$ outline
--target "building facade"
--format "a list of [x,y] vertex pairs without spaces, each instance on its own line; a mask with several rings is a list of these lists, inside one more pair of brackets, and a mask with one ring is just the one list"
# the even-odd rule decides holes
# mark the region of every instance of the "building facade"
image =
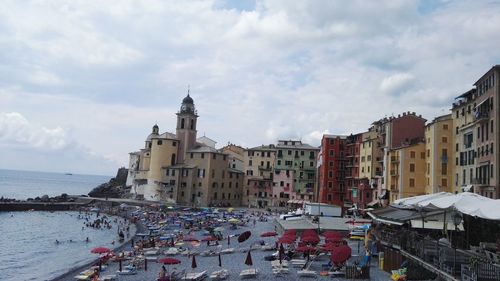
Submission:
[[273,184],[274,168],[276,156],[276,150],[275,146],[271,144],[266,146],[264,145],[258,147],[250,148],[245,150],[243,163],[244,163],[245,178],[244,183],[244,199],[245,205],[262,208],[272,206],[274,197],[273,192]]
[[346,144],[347,136],[333,135],[323,135],[321,143],[321,154],[318,161],[319,193],[320,202],[340,206],[344,206],[344,201],[346,189],[345,176],[346,160],[344,148]]
[[243,181],[243,172],[236,169],[231,168],[228,155],[216,149],[214,141],[204,136],[197,141],[197,121],[198,115],[192,98],[188,95],[183,100],[177,116],[176,134],[166,132],[160,134],[158,125],[153,126],[152,132],[146,139],[144,148],[139,151],[130,153],[129,170],[127,183],[131,188],[132,197],[155,201],[163,201],[192,206],[241,206]]

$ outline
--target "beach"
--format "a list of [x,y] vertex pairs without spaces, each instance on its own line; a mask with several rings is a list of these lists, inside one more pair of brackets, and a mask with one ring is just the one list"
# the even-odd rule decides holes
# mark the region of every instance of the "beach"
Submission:
[[[231,229],[232,224],[227,222],[221,223],[220,227],[224,228],[222,239],[216,242],[212,242],[213,246],[207,246],[206,242],[185,242],[176,246],[193,250],[200,253],[210,249],[215,252],[234,247],[234,253],[220,255],[222,264],[220,268],[218,255],[206,257],[199,255],[195,256],[196,268],[192,268],[192,257],[179,254],[170,257],[180,260],[180,264],[174,265],[164,265],[167,271],[167,275],[173,272],[181,272],[188,273],[205,271],[209,275],[214,271],[224,268],[228,270],[230,275],[227,280],[240,280],[240,271],[250,268],[256,268],[259,272],[255,280],[276,280],[280,279],[293,280],[299,279],[296,268],[290,267],[290,272],[283,276],[275,276],[272,271],[270,261],[266,261],[264,257],[272,254],[275,251],[264,251],[260,249],[260,244],[274,245],[279,237],[260,237],[262,233],[275,231],[274,215],[261,212],[241,211],[240,225],[235,229]],[[184,211],[167,211],[165,217],[159,217],[160,212],[140,210],[137,214],[147,214],[148,219],[141,215],[138,224],[139,233],[148,233],[146,225],[152,226],[154,222],[166,222],[170,216],[177,217],[189,216],[190,217],[203,216],[203,213]],[[140,265],[135,275],[117,275],[115,280],[157,280],[162,264],[148,259],[146,271],[143,264]],[[204,229],[192,231],[189,235],[183,225],[174,225],[162,224],[164,230],[163,234],[183,232],[184,237],[188,236],[202,240],[208,232]],[[353,256],[347,263],[351,264],[362,259],[364,255],[363,246],[358,241],[348,241],[349,245],[352,249]],[[389,280],[389,274],[381,271],[377,268],[377,261],[372,259],[371,266],[371,280]],[[329,257],[324,257],[312,262],[308,269],[318,272],[326,269],[321,265],[329,263]],[[107,261],[107,268],[99,275],[116,275],[119,268],[119,262]],[[87,268],[83,267],[74,270],[55,280],[75,280],[75,276]],[[115,253],[133,251],[130,242],[114,251]],[[238,235],[249,230],[251,234],[247,241],[238,242]],[[157,255],[157,259],[168,257],[163,252],[170,247],[160,247],[161,254]],[[245,264],[250,249],[253,265],[249,266]],[[317,275],[318,279],[333,279],[330,277]],[[141,237],[137,236],[133,239],[136,245]],[[124,269],[129,261],[125,260],[121,263]],[[348,280],[340,277],[336,280]],[[242,221],[249,221],[243,225]],[[357,252],[358,246],[361,251]]]

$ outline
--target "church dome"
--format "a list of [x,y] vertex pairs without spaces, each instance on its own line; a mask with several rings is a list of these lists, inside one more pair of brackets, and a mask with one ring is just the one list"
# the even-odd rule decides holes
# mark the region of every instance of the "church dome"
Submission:
[[193,104],[194,102],[192,98],[191,98],[189,94],[183,99],[182,103],[185,104]]

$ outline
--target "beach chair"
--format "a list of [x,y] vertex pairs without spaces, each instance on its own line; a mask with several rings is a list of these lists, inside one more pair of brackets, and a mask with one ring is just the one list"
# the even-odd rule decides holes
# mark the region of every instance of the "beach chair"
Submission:
[[243,278],[256,278],[257,274],[258,274],[258,270],[254,268],[249,268],[251,269],[245,269],[240,272],[240,277]]

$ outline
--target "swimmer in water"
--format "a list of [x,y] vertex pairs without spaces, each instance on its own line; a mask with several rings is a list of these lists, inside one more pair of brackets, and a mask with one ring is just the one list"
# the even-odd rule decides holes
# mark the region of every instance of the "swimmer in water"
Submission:
[[55,243],[57,244],[61,243],[56,239]]

